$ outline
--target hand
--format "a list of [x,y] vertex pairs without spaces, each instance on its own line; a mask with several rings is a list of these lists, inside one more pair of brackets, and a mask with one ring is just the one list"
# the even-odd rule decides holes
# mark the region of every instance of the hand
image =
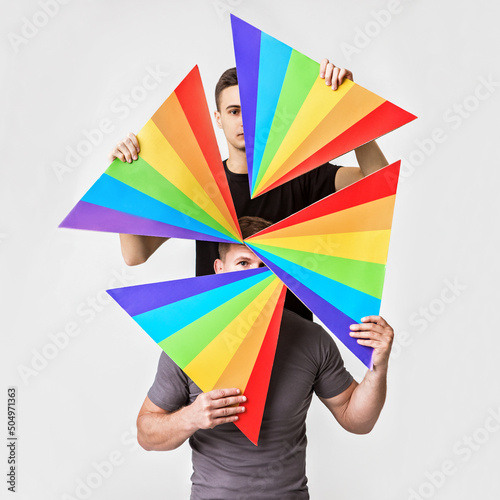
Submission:
[[222,424],[230,422],[234,422],[238,420],[238,414],[245,411],[245,406],[234,406],[246,402],[246,397],[240,394],[241,390],[234,388],[230,389],[218,389],[205,393],[200,394],[192,404],[184,409],[189,410],[191,422],[196,429],[210,429]]
[[362,324],[354,324],[350,326],[351,331],[350,333],[351,337],[357,338],[359,344],[374,348],[372,360],[373,362],[373,369],[387,369],[389,357],[394,336],[394,332],[391,326],[380,316],[369,316],[361,319]]
[[109,155],[109,160],[112,161],[116,158],[119,158],[122,162],[126,162],[130,163],[134,160],[137,160],[138,156],[137,156],[140,151],[140,147],[137,138],[133,133],[129,133],[127,137],[116,145]]
[[337,90],[344,80],[346,78],[353,81],[353,75],[351,71],[347,69],[337,67],[326,58],[321,61],[320,66],[320,77],[325,79],[325,84],[332,87],[333,90]]

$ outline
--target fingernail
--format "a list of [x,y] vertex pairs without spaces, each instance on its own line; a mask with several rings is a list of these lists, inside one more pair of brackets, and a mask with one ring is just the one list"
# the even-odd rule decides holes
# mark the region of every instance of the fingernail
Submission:
[[243,402],[246,402],[247,400],[246,396],[243,396],[242,399]]

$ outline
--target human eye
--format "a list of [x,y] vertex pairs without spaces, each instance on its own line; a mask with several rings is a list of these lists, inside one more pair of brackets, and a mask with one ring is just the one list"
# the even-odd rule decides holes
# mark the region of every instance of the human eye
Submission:
[[248,266],[248,261],[244,260],[237,262],[238,267],[239,266],[244,267]]

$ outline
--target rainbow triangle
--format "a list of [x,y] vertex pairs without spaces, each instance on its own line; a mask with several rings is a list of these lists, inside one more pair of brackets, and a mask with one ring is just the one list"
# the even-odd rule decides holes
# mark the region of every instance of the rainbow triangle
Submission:
[[234,47],[238,77],[251,196],[256,197],[326,162],[377,138],[415,119],[415,116],[349,80],[345,80],[335,92],[319,76],[319,64],[283,43],[231,14]]
[[246,410],[236,424],[251,441],[257,445],[278,337],[286,288],[269,269],[260,268],[251,270],[226,273],[108,290],[109,294],[146,332],[185,373],[205,392],[220,388],[238,387],[247,397]]
[[368,367],[372,368],[372,349],[361,345],[349,335],[349,325],[360,322],[362,316],[379,315],[400,165],[398,161],[331,195],[245,240],[247,245],[330,330],[349,349]]
[[233,203],[222,164],[198,68],[196,65],[137,135],[141,149],[138,160],[128,164],[116,159],[77,204],[60,225],[62,227],[153,236],[173,237],[233,243],[242,241]]

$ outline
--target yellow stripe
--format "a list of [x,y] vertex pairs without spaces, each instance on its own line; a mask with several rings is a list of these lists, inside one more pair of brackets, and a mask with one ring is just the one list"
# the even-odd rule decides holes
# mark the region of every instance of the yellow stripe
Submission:
[[[252,241],[256,246],[260,245],[302,251],[316,254],[325,255],[382,264],[386,264],[391,230],[379,230],[377,231],[368,231],[352,233],[348,233],[326,234],[306,237],[302,236],[294,237],[260,239],[260,241]],[[268,247],[263,250],[269,251]],[[279,255],[279,251],[275,252]]]
[[284,285],[279,282],[271,297],[265,306],[263,312],[256,321],[247,335],[239,348],[214,386],[214,389],[231,388],[235,387],[240,389],[244,393],[246,387],[262,345],[279,298]]
[[260,188],[279,168],[293,152],[318,125],[346,94],[354,84],[349,80],[345,80],[339,88],[335,92],[326,86],[324,80],[318,76],[279,148],[266,171],[259,184],[256,188]]
[[263,290],[231,323],[182,370],[205,392],[212,390],[215,384],[235,354],[256,321],[274,291],[279,284],[279,280],[273,280],[270,285]]
[[142,158],[175,186],[215,220],[218,222],[233,235],[234,231],[204,189],[199,183],[189,169],[177,154],[171,145],[165,138],[153,121],[149,120],[137,136],[141,146],[141,150],[140,154]]

